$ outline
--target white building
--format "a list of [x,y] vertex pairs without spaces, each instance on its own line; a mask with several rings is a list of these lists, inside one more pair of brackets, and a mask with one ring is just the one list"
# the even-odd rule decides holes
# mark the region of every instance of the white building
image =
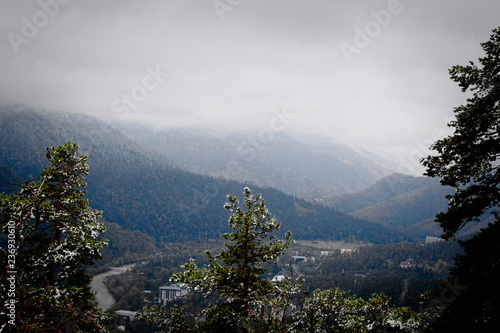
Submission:
[[114,312],[116,313],[115,314],[122,317],[122,318],[127,319],[131,321],[133,321],[135,320],[137,316],[137,312],[130,311],[126,310],[118,310]]
[[275,275],[271,281],[271,283],[275,284],[284,280],[285,280],[285,276],[283,275],[276,275],[276,277]]
[[441,241],[444,241],[444,239],[437,237],[430,236],[426,236],[426,240],[425,242],[426,244],[433,243]]
[[184,299],[185,295],[187,294],[187,290],[181,283],[177,283],[169,286],[163,286],[159,288],[159,302],[164,304],[167,302],[175,300]]

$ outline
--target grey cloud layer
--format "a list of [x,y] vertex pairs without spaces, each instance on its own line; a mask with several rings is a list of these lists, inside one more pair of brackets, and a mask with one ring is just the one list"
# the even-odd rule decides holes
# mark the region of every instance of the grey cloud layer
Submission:
[[[84,112],[119,120],[125,113],[113,110],[113,103],[135,92],[134,108],[130,107],[126,116],[129,120],[149,121],[164,126],[198,126],[260,129],[268,123],[273,109],[285,106],[296,114],[298,119],[289,130],[328,134],[348,143],[367,147],[387,155],[394,154],[405,159],[436,131],[445,127],[446,113],[466,99],[448,78],[447,69],[456,64],[464,64],[482,55],[479,43],[487,40],[492,29],[499,26],[500,3],[496,1],[331,1],[291,1],[219,0],[232,8],[220,14],[212,1],[90,1],[41,0],[37,2],[1,2],[0,7],[0,75],[0,103],[17,102],[30,106]],[[140,89],[148,68],[158,67],[170,74],[154,89]],[[370,43],[360,48],[354,43],[358,31],[369,34]],[[358,48],[348,63],[340,46],[343,42]],[[392,16],[386,22],[376,16],[388,9]],[[390,12],[391,5],[398,10]]]

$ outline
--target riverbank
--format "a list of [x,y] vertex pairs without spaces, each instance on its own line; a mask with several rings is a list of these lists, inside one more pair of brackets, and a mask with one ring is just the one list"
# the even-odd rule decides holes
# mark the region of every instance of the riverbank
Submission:
[[100,308],[105,311],[112,305],[117,301],[114,298],[108,290],[104,282],[105,279],[110,276],[113,275],[121,274],[133,268],[137,264],[128,264],[123,266],[117,267],[113,267],[106,272],[97,275],[93,277],[90,286],[92,292],[95,293],[95,298]]

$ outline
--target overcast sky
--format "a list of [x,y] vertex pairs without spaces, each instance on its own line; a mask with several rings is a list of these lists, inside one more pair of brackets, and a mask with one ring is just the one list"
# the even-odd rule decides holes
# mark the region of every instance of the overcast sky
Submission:
[[[457,64],[464,65],[483,55],[480,43],[488,40],[492,30],[500,25],[500,0],[395,1],[326,0],[276,1],[271,0],[105,1],[52,0],[26,1],[2,0],[0,4],[0,103],[21,103],[31,107],[86,113],[113,120],[142,121],[160,126],[190,126],[236,130],[247,129],[261,130],[267,128],[328,135],[343,143],[372,150],[399,163],[402,171],[421,171],[412,167],[432,141],[450,131],[445,124],[450,120],[452,108],[465,102],[465,96],[449,78],[448,69]],[[276,122],[277,114],[285,118]]]

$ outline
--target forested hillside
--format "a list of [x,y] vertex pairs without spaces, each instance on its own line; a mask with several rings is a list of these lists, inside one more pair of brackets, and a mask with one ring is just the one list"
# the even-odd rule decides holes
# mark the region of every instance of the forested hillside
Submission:
[[[423,237],[428,236],[440,236],[443,230],[434,222],[436,214],[447,210],[448,201],[445,196],[454,192],[454,188],[442,186],[437,178],[417,177],[400,174],[393,174],[380,180],[361,192],[334,197],[322,202],[327,205],[357,218],[371,221],[381,225],[393,228],[408,235]],[[491,218],[487,216],[480,218],[481,223],[464,227],[459,233],[460,237],[476,232],[485,225]]]
[[[203,238],[217,238],[227,227],[225,212],[223,208],[227,193],[239,195],[247,184],[194,174],[179,168],[166,156],[137,143],[101,121],[89,116],[47,112],[30,110],[20,106],[2,107],[0,114],[1,131],[0,142],[3,151],[0,156],[3,190],[12,188],[4,182],[18,183],[38,174],[42,168],[45,147],[58,145],[70,140],[80,144],[81,151],[89,155],[90,175],[86,178],[89,201],[92,207],[103,210],[106,221],[118,224],[127,230],[139,230],[159,240],[178,241]],[[296,238],[353,239],[378,243],[401,240],[400,234],[386,227],[351,217],[337,211],[286,195],[281,191],[268,187],[251,186],[254,193],[262,193],[269,208],[283,224],[283,230],[291,229]]]
[[[277,132],[266,136],[261,135],[257,132],[218,132],[206,130],[168,129],[154,131],[152,127],[121,123],[117,123],[112,126],[118,128],[139,143],[167,156],[190,171],[201,174],[241,181],[247,181],[260,185],[273,187],[295,196],[309,200],[329,197],[340,194],[356,192],[364,189],[383,177],[389,175],[391,171],[374,162],[375,156],[366,154],[369,158],[349,147],[326,136],[318,137]],[[227,170],[228,162],[237,166],[232,170]]]
[[342,212],[349,213],[362,209],[384,201],[393,199],[400,195],[404,195],[414,190],[431,184],[438,183],[436,179],[421,177],[417,177],[401,174],[392,174],[392,175],[385,177],[374,184],[357,193],[347,194],[331,198],[324,201],[326,205],[334,207]]
[[325,204],[357,218],[364,219],[411,234],[419,236],[441,236],[441,228],[434,222],[434,218],[437,213],[446,210],[447,202],[445,195],[454,192],[451,188],[441,186],[438,179],[422,177],[416,177],[400,174],[394,174],[384,178],[366,189],[358,193],[345,195],[326,200]]
[[[358,250],[345,254],[338,250],[330,251],[324,256],[319,249],[293,245],[284,256],[280,258],[279,263],[268,267],[269,279],[280,274],[290,275],[292,273],[296,276],[302,274],[305,280],[303,289],[311,293],[318,288],[324,290],[337,287],[351,295],[357,295],[367,299],[374,293],[383,293],[392,299],[392,303],[398,306],[410,306],[415,310],[419,309],[419,294],[429,290],[438,290],[441,283],[448,275],[449,270],[453,265],[453,257],[461,251],[459,245],[453,242],[436,242],[428,244],[403,242],[401,243],[383,244],[362,247]],[[156,257],[146,263],[137,265],[134,270],[123,275],[113,277],[108,285],[121,307],[139,310],[145,304],[141,301],[148,296],[140,295],[131,298],[129,290],[135,287],[141,290],[157,290],[169,280],[173,273],[181,271],[181,264],[195,257],[195,262],[202,266],[208,264],[204,251],[208,248],[215,253],[222,247],[221,241],[210,243],[196,243],[168,245],[168,255]],[[297,252],[308,259],[300,262],[294,262],[293,255]],[[400,264],[410,258],[409,267],[403,269]]]

